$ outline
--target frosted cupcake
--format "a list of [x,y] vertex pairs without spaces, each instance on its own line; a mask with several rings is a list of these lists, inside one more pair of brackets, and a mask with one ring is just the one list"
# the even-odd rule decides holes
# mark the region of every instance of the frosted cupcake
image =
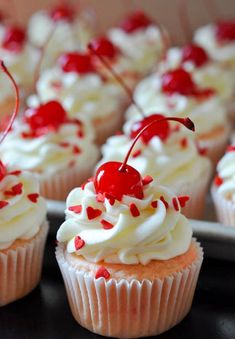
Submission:
[[138,73],[142,76],[149,73],[157,62],[163,57],[165,52],[169,45],[169,39],[168,35],[164,29],[158,25],[144,13],[140,11],[136,11],[124,19],[119,26],[111,29],[107,33],[108,36],[115,45],[128,57],[132,60],[133,65]]
[[[134,92],[134,97],[137,103],[143,108],[147,115],[151,114],[156,111],[168,116],[172,115],[181,117],[188,116],[194,121],[196,130],[196,138],[201,149],[205,149],[208,156],[215,164],[224,152],[229,136],[230,130],[225,108],[218,95],[211,89],[201,89],[197,86],[188,72],[180,68],[161,74],[154,74],[141,81]],[[128,120],[135,121],[140,119],[139,113],[133,105],[126,111],[126,117]]]
[[94,34],[94,19],[88,11],[84,10],[79,10],[68,5],[63,4],[56,6],[50,10],[42,10],[35,13],[30,18],[28,26],[28,33],[30,41],[35,47],[43,47],[47,42],[49,38],[50,40],[48,43],[46,57],[43,63],[43,67],[51,67],[57,58],[62,52],[77,49],[82,49],[84,50],[87,44]]
[[213,183],[211,193],[212,191],[212,196],[215,206],[218,218],[220,222],[228,226],[235,226],[235,145],[230,145],[227,149],[226,153],[219,162],[217,166],[217,174],[215,178]]
[[[167,121],[163,122],[142,134],[135,151],[132,152],[129,160],[129,164],[138,170],[142,176],[150,176],[159,183],[172,189],[176,195],[185,195],[190,196],[190,200],[182,211],[188,218],[201,218],[204,207],[205,199],[212,171],[210,160],[206,157],[200,154],[201,152],[192,136],[181,129],[172,128]],[[124,157],[133,142],[133,139],[142,128],[153,120],[164,118],[160,115],[155,114],[130,125],[128,122],[124,128],[124,134],[113,136],[107,139],[106,143],[102,147],[102,153],[103,157],[97,167],[104,162],[116,160],[121,161]]]
[[43,255],[47,232],[48,232],[48,225],[46,221],[46,205],[45,201],[39,194],[39,187],[35,177],[29,173],[16,170],[12,171],[0,162],[0,269],[1,273],[0,278],[0,307],[25,296],[33,290],[39,282],[41,274]]
[[[123,99],[123,90],[119,85],[105,81],[97,72],[94,66],[91,55],[83,53],[74,52],[64,54],[59,58],[58,63],[55,67],[47,70],[42,73],[37,83],[37,90],[40,101],[44,103],[55,99],[60,101],[69,113],[70,117],[79,118],[84,116],[91,121],[95,129],[97,142],[102,143],[106,138],[114,133],[121,126],[123,118],[123,105],[126,105],[126,100]],[[29,98],[29,106],[31,102]]]
[[57,101],[51,101],[27,110],[23,119],[15,123],[8,135],[7,141],[0,146],[0,156],[3,161],[11,166],[30,171],[35,173],[40,183],[40,191],[43,196],[49,199],[63,200],[71,189],[80,184],[92,174],[95,164],[99,156],[99,152],[97,147],[94,143],[95,134],[89,123],[84,119],[69,119],[66,112]]
[[184,199],[178,198],[167,189],[161,186],[155,181],[150,182],[147,178],[142,178],[138,171],[126,164],[126,159],[124,163],[116,162],[109,162],[102,165],[97,171],[93,180],[88,182],[80,188],[74,189],[68,196],[66,206],[66,220],[61,226],[57,234],[58,244],[56,255],[65,284],[69,302],[74,317],[83,326],[93,332],[107,336],[123,338],[131,338],[154,335],[164,332],[181,321],[189,312],[202,260],[202,251],[199,245],[192,239],[192,230],[188,221],[180,212],[181,205]]

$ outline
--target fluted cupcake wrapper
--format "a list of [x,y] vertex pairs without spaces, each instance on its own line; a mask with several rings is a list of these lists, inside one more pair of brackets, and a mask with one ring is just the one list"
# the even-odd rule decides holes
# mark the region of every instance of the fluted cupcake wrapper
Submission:
[[48,231],[48,222],[43,222],[37,235],[30,240],[26,241],[23,245],[11,250],[10,248],[4,253],[0,251],[0,306],[2,306],[23,297],[36,287],[39,282],[41,275],[43,257],[45,244]]
[[211,191],[213,201],[216,209],[216,213],[219,221],[226,226],[234,226],[235,228],[235,205],[230,201],[226,199],[220,194],[218,193],[218,189],[213,184]]
[[67,263],[64,257],[64,250],[62,245],[59,245],[56,250],[56,256],[64,281],[71,310],[76,321],[84,327],[93,332],[106,336],[122,338],[132,338],[155,335],[159,334],[169,329],[181,321],[190,310],[195,289],[203,257],[203,252],[199,244],[196,242],[197,254],[197,258],[191,265],[180,271],[161,279],[139,281],[135,279],[128,281],[124,279],[117,281],[111,278],[107,281],[103,278],[96,279],[89,274],[82,271],[77,270]]

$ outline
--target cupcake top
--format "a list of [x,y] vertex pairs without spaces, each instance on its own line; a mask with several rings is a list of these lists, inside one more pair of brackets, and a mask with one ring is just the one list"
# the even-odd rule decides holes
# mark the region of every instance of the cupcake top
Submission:
[[235,69],[235,21],[218,21],[218,22],[204,26],[196,30],[194,37],[194,41],[198,44],[205,48],[211,57],[216,60]]
[[32,171],[42,175],[54,174],[72,166],[79,166],[79,163],[86,162],[90,159],[97,158],[99,153],[97,148],[94,143],[94,132],[87,120],[69,119],[66,112],[58,102],[54,101],[50,101],[45,104],[27,110],[23,119],[16,121],[11,130],[8,134],[6,142],[0,145],[0,155],[2,160],[11,166]]
[[235,147],[234,145],[230,145],[227,149],[226,153],[218,163],[217,166],[217,175],[214,180],[214,184],[217,188],[219,193],[226,199],[227,199],[235,203]]
[[35,177],[31,173],[18,171],[12,171],[4,166],[2,162],[0,162],[0,250],[8,248],[15,240],[22,239],[29,239],[36,235],[39,230],[42,223],[45,219],[46,213],[46,204],[44,199],[39,194],[39,185]]
[[165,188],[161,186],[154,181],[150,182],[149,178],[143,178],[143,190],[139,197],[127,195],[123,195],[118,199],[114,199],[112,195],[97,193],[97,189],[93,180],[89,181],[80,188],[76,188],[69,194],[66,204],[66,220],[61,226],[57,233],[57,240],[64,243],[68,252],[83,256],[87,261],[94,262],[118,263],[127,264],[141,264],[145,265],[155,259],[166,260],[186,252],[190,246],[192,235],[192,230],[188,221],[180,212],[180,205],[184,199],[178,198]]
[[[25,87],[32,85],[33,79],[34,70],[39,58],[39,53],[36,49],[29,45],[26,34],[22,29],[14,26],[0,25],[0,51],[1,59],[5,60],[8,67],[15,79],[18,85]],[[1,77],[0,80],[1,91],[0,98],[5,99],[11,95],[12,91],[11,86],[6,86],[4,77]]]
[[195,44],[188,44],[181,48],[177,47],[173,47],[168,50],[163,61],[159,64],[158,71],[162,73],[181,67],[192,74],[193,79],[197,85],[198,85],[202,88],[211,88],[215,90],[218,94],[222,100],[228,100],[233,97],[234,87],[235,83],[234,78],[230,71],[226,69],[219,63],[211,59],[207,53],[205,49]]
[[[158,129],[154,128],[150,131],[140,137],[134,151],[131,154],[128,163],[135,168],[144,176],[149,175],[156,179],[158,183],[174,188],[180,186],[186,182],[192,182],[198,178],[199,173],[204,173],[210,169],[210,161],[205,156],[201,155],[201,151],[197,146],[193,136],[181,129],[172,127],[167,123],[163,123]],[[127,122],[124,127],[124,134],[110,137],[102,147],[102,152],[103,156],[101,160],[100,164],[109,161],[116,160],[121,161],[129,149],[138,130],[141,125],[141,121],[135,123]],[[153,115],[143,120],[158,119],[162,116],[159,115]]]
[[168,37],[165,31],[155,23],[144,13],[140,11],[136,11],[127,17],[121,22],[120,26],[109,30],[107,34],[113,43],[120,48],[125,55],[132,59],[133,64],[136,69],[136,71],[142,74],[148,73],[156,63],[157,61],[161,59],[168,45]]
[[[141,81],[135,90],[134,95],[135,100],[144,110],[147,115],[153,114],[153,112],[160,112],[168,116],[172,115],[181,117],[188,116],[194,121],[196,128],[196,134],[201,136],[210,132],[214,129],[219,128],[222,126],[227,126],[227,121],[225,109],[219,97],[213,89],[199,89],[197,85],[194,82],[190,73],[181,68],[180,68],[161,74],[153,74]],[[136,108],[132,105],[126,112],[126,118],[129,120],[135,121],[140,119],[140,115]]]
[[[85,116],[91,119],[98,119],[107,115],[116,110],[120,107],[120,97],[123,96],[123,89],[118,85],[104,81],[100,75],[96,71],[92,61],[92,57],[88,54],[77,52],[63,54],[58,60],[58,64],[53,68],[47,70],[42,73],[37,83],[37,90],[40,100],[44,103],[49,100],[58,99],[69,113],[72,116]],[[30,98],[28,102],[30,104],[32,99]]]

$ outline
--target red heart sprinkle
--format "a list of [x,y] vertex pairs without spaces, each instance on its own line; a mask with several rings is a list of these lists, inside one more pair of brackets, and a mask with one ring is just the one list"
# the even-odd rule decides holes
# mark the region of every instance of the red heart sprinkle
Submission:
[[181,139],[180,142],[182,148],[186,148],[188,143],[188,141],[186,137],[185,137]]
[[85,242],[83,239],[82,240],[80,236],[76,236],[74,240],[75,249],[78,250],[82,248],[83,246],[84,248]]
[[23,184],[22,183],[18,183],[20,184],[17,184],[13,186],[12,186],[10,191],[5,191],[4,194],[7,195],[14,196],[18,195],[22,193],[22,188]]
[[140,213],[136,205],[134,204],[136,203],[131,203],[129,207],[130,209],[130,211],[133,217],[137,217],[141,214]]
[[95,278],[96,279],[103,277],[103,278],[108,279],[110,277],[110,273],[109,272],[105,267],[101,266],[102,267],[98,267],[100,268],[96,271]]
[[157,208],[158,204],[158,203],[157,199],[156,201],[152,201],[151,204],[151,205],[153,208]]
[[0,201],[0,209],[1,209],[8,205],[9,203],[6,201]]
[[168,203],[162,195],[160,198],[160,199],[164,204],[166,209],[168,209],[169,205]]
[[9,175],[13,175],[17,176],[21,174],[23,172],[19,170],[15,170],[17,171],[12,171],[7,174]]
[[82,209],[82,205],[73,205],[75,206],[71,206],[67,209],[70,211],[72,211],[77,214],[81,213]]
[[135,158],[141,155],[141,150],[136,150],[132,155],[133,158]]
[[28,199],[34,203],[36,203],[39,197],[39,194],[37,193],[31,193],[33,194],[29,194],[27,195]]
[[78,154],[82,152],[81,151],[80,148],[76,145],[74,145],[73,148],[73,152],[74,154]]
[[214,180],[214,182],[215,186],[219,186],[223,183],[223,179],[218,175],[217,175]]
[[145,176],[142,180],[142,184],[144,185],[147,185],[153,181],[153,178],[149,175]]
[[176,211],[179,211],[179,206],[178,201],[176,197],[175,196],[172,200],[173,206]]
[[109,230],[107,229],[111,229],[115,226],[114,225],[104,219],[101,220],[101,224],[102,224],[104,229]]
[[89,206],[86,208],[88,219],[91,220],[96,218],[102,214],[102,211],[98,209],[96,209],[90,206]]
[[188,196],[178,196],[178,200],[181,207],[181,208],[185,207],[186,203],[189,201],[190,197]]
[[226,150],[226,152],[231,152],[235,151],[235,146],[231,145],[229,145]]
[[70,146],[70,143],[66,142],[61,142],[60,144],[59,142],[59,146],[66,148]]

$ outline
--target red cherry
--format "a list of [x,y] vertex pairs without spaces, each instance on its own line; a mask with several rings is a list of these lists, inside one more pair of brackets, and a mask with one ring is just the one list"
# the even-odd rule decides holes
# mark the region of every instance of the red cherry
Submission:
[[18,52],[21,50],[26,39],[26,35],[24,31],[21,29],[17,27],[7,27],[5,31],[2,44],[3,48],[13,52]]
[[95,177],[94,184],[97,194],[99,193],[111,195],[111,196],[120,201],[124,195],[132,196],[139,199],[143,199],[143,187],[142,180],[141,176],[137,170],[130,166],[126,164],[123,170],[122,168],[123,164],[120,162],[107,162],[100,166],[97,171]]
[[235,22],[233,21],[220,21],[216,24],[215,29],[215,31],[216,37],[219,42],[226,42],[235,41]]
[[182,62],[189,61],[193,62],[196,67],[200,67],[207,63],[209,60],[209,58],[205,50],[201,47],[195,44],[187,44],[189,45],[185,45],[182,49]]
[[162,90],[164,93],[171,94],[178,93],[184,95],[194,95],[196,90],[196,88],[195,84],[192,79],[191,75],[188,72],[181,68],[179,68],[165,73],[162,77]]
[[94,67],[93,65],[91,56],[88,54],[77,52],[74,52],[70,53],[66,53],[60,56],[58,60],[60,66],[64,72],[75,72],[80,74],[91,73],[89,72],[94,72]]
[[73,21],[74,17],[74,10],[68,6],[64,5],[60,5],[52,9],[50,13],[50,18],[51,16],[52,20],[56,22],[64,20],[67,21]]
[[37,108],[30,108],[26,110],[25,115],[25,120],[29,125],[31,129],[37,137],[38,136],[46,133],[50,130],[57,130],[61,124],[63,124],[66,120],[67,116],[66,112],[60,103],[56,101],[49,101],[48,103],[42,104]]
[[125,32],[130,34],[140,29],[146,28],[152,24],[152,21],[144,12],[140,11],[136,11],[122,21],[120,25],[120,26]]
[[97,53],[102,56],[112,59],[116,57],[118,55],[119,51],[118,49],[107,37],[103,36],[92,41],[91,44],[96,53]]
[[[156,124],[145,130],[146,131],[141,134],[141,137],[144,143],[148,144],[148,143],[154,136],[158,136],[162,141],[166,140],[170,133],[170,128],[169,124],[167,120],[163,120],[157,124]],[[154,114],[152,115],[147,117],[141,120],[134,123],[131,130],[130,136],[132,139],[136,137],[141,130],[152,122],[157,120],[164,119],[164,116],[159,114]]]

